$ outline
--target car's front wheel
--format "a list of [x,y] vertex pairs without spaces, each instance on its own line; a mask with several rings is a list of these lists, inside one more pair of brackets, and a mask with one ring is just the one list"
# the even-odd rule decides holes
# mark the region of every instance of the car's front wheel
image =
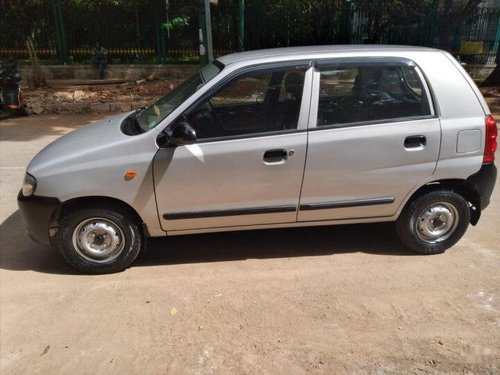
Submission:
[[69,213],[61,219],[54,243],[66,261],[75,268],[82,272],[97,274],[110,273],[123,271],[134,261],[144,245],[144,240],[138,223],[128,213],[112,210],[95,208],[97,209],[82,209]]
[[470,212],[468,202],[460,195],[451,191],[440,190],[427,193],[417,198],[406,207],[396,222],[396,229],[400,239],[407,247],[416,252],[423,254],[439,254],[455,244],[464,234],[470,221]]

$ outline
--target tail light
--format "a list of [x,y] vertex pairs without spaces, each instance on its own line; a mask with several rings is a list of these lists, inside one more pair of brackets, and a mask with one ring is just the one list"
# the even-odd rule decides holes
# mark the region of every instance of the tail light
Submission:
[[485,148],[483,160],[483,163],[493,163],[495,159],[495,152],[497,148],[497,138],[498,134],[497,125],[494,118],[491,114],[486,117],[485,126],[486,124],[486,135]]

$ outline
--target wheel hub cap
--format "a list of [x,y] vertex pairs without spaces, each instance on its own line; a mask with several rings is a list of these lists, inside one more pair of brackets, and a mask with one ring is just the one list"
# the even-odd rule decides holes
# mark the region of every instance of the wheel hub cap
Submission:
[[449,238],[454,231],[458,223],[458,214],[456,209],[453,205],[443,202],[436,203],[426,208],[419,216],[416,222],[416,231],[419,238],[425,242],[430,243],[434,243],[443,241]]
[[77,252],[84,258],[91,261],[100,263],[112,261],[120,254],[124,246],[124,235],[120,228],[112,222],[103,218],[92,218],[84,221],[75,228],[73,235],[73,244]]

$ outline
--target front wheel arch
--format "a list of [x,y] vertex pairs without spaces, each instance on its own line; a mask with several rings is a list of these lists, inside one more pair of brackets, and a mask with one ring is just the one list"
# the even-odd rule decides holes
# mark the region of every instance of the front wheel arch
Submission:
[[125,214],[134,219],[141,229],[143,238],[149,237],[149,233],[146,225],[135,209],[125,202],[115,198],[102,196],[91,196],[89,197],[81,197],[75,198],[62,202],[61,207],[54,212],[49,222],[49,235],[51,242],[58,229],[59,223],[63,216],[70,212],[84,208],[100,208],[114,210]]

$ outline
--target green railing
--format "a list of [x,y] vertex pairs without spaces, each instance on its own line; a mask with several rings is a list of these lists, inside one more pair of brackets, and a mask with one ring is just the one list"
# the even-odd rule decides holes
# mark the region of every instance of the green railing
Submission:
[[[349,43],[380,43],[422,45],[443,48],[460,55],[466,62],[493,63],[499,46],[500,32],[500,10],[487,1],[458,15],[449,11],[444,0],[421,0],[417,9],[409,9],[403,3],[397,8],[394,1],[342,0],[303,1],[299,0],[219,0],[217,5],[211,5],[213,42],[216,56],[238,50],[286,46]],[[199,60],[199,30],[200,0],[23,0],[3,0],[4,13],[0,19],[0,59],[23,60],[28,56],[25,46],[26,38],[32,38],[39,58],[46,62],[88,62],[92,55],[92,49],[97,41],[107,49],[110,62],[120,63],[195,62]],[[471,52],[464,47],[464,42],[480,42],[482,47]],[[183,22],[170,22],[179,17]],[[244,31],[244,39],[239,37]]]

